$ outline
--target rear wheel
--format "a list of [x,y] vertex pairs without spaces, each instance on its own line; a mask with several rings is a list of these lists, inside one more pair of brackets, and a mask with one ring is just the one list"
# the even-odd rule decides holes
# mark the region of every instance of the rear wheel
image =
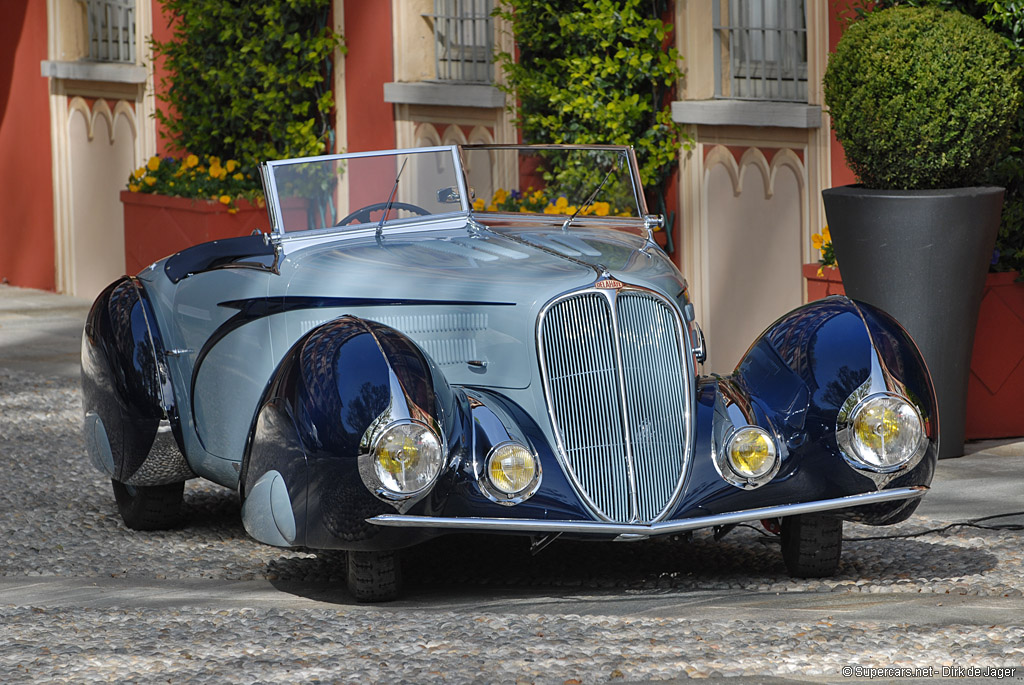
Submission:
[[348,551],[347,556],[347,585],[350,592],[358,602],[378,602],[396,599],[400,593],[402,583],[399,551]]
[[119,512],[126,526],[135,530],[160,530],[174,527],[178,522],[183,498],[184,482],[153,486],[131,486],[112,479],[112,485]]
[[783,558],[790,576],[799,578],[810,578],[832,576],[837,571],[841,554],[843,521],[839,519],[816,514],[804,514],[784,518],[782,522],[781,537]]

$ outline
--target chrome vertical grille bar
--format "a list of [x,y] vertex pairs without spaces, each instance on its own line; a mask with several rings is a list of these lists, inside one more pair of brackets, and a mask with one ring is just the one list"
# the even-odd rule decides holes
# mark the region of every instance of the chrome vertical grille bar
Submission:
[[612,312],[606,299],[599,295],[585,295],[566,299],[547,313],[541,331],[550,403],[567,464],[583,493],[597,513],[613,521],[626,522],[630,520],[626,455],[622,424],[622,409],[619,398],[612,330]]
[[626,291],[617,301],[626,393],[628,400],[627,414],[638,496],[638,520],[650,521],[657,517],[671,501],[684,465],[686,449],[686,434],[683,408],[686,401],[684,367],[675,316],[666,305],[645,294]]
[[683,352],[679,318],[672,306],[650,291],[629,287],[616,292],[588,290],[570,295],[553,303],[542,314],[538,334],[547,401],[564,466],[581,496],[598,516],[614,522],[651,522],[667,512],[681,486],[686,465],[689,431],[689,371]]

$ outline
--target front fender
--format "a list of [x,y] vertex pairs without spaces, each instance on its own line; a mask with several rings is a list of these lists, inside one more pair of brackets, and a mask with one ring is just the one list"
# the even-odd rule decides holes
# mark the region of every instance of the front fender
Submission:
[[[845,496],[892,488],[930,485],[937,457],[938,415],[930,375],[915,343],[897,322],[879,309],[840,296],[804,305],[776,321],[753,343],[731,376],[706,381],[698,394],[698,450],[715,450],[716,426],[722,415],[715,407],[728,406],[733,416],[766,429],[776,437],[780,450],[780,470],[769,483],[747,492],[723,482],[711,466],[695,464],[685,500],[690,513],[714,513]],[[843,404],[859,389],[871,393],[886,391],[901,394],[916,405],[925,422],[927,445],[921,459],[895,474],[877,474],[851,466],[836,441],[837,420]],[[919,498],[836,512],[845,518],[872,524],[892,524],[908,517],[917,506]]]
[[252,536],[273,545],[303,545],[316,548],[370,549],[405,546],[420,541],[426,534],[399,530],[385,530],[365,523],[370,516],[412,509],[432,511],[440,506],[451,469],[443,469],[438,481],[415,500],[399,502],[378,495],[360,473],[359,456],[366,451],[366,437],[374,427],[403,419],[413,419],[429,425],[444,442],[449,463],[459,460],[465,450],[461,407],[457,398],[434,363],[406,336],[381,324],[346,315],[309,331],[285,354],[260,403],[241,475],[244,523]]

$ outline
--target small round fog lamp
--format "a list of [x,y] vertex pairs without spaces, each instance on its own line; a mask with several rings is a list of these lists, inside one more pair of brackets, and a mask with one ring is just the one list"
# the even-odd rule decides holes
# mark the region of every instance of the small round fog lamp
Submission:
[[737,430],[727,441],[725,450],[729,467],[737,476],[747,479],[758,479],[772,471],[777,461],[777,450],[774,442],[768,433],[762,428],[755,426],[746,426]]
[[413,494],[427,487],[439,473],[443,463],[443,455],[440,441],[430,429],[421,424],[410,422],[392,424],[385,428],[373,444],[373,463],[376,475],[384,488],[396,494],[403,495]]
[[487,477],[491,485],[500,492],[509,495],[519,494],[531,486],[537,477],[538,467],[535,456],[523,445],[516,443],[506,443],[493,448],[487,460]]

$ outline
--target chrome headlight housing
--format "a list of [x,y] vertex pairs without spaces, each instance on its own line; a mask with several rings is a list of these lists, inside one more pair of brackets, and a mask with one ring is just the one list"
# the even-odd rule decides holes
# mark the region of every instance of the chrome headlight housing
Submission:
[[403,498],[412,496],[424,490],[431,485],[442,469],[445,459],[441,441],[431,429],[422,423],[407,420],[390,423],[375,436],[370,451],[374,472],[378,481],[387,494]]
[[510,441],[493,446],[484,461],[484,471],[481,475],[480,482],[484,493],[494,502],[509,505],[521,503],[537,492],[541,478],[541,462],[532,451],[519,442]]
[[759,487],[770,481],[778,472],[781,465],[778,448],[772,436],[767,430],[755,425],[747,425],[731,431],[727,436],[720,450],[716,450],[715,455],[716,467],[724,479],[734,485],[747,489]]
[[887,473],[903,469],[922,454],[927,442],[924,423],[917,408],[903,396],[887,392],[870,395],[859,400],[849,412],[841,412],[837,427],[837,441],[848,461],[855,467],[881,473]]

